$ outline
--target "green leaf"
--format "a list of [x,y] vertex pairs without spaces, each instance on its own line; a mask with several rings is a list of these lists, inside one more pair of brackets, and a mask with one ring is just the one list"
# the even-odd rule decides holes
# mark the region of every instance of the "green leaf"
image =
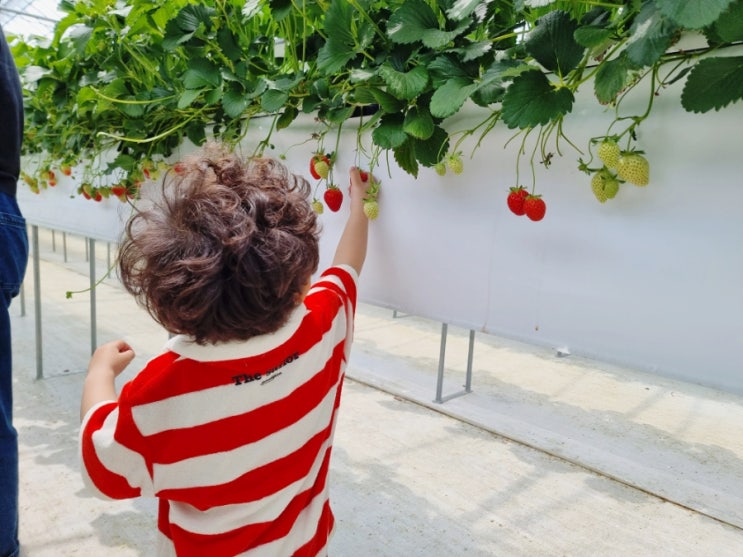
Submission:
[[462,21],[455,29],[448,31],[437,29],[429,29],[423,32],[422,41],[424,45],[432,49],[441,49],[454,39],[465,32],[472,24],[468,21]]
[[372,133],[373,142],[383,148],[388,149],[392,149],[398,147],[404,143],[408,137],[403,128],[403,119],[401,115],[397,114],[390,114],[382,117],[379,123]]
[[554,88],[545,75],[540,70],[533,70],[523,73],[514,79],[504,96],[502,106],[502,118],[509,128],[519,128],[524,129],[546,124],[559,118],[563,115],[571,111],[574,100],[572,92],[566,88]]
[[464,48],[455,50],[462,55],[462,62],[468,62],[480,58],[492,50],[492,45],[491,41],[481,41],[470,44]]
[[419,176],[418,175],[419,166],[415,154],[415,148],[412,139],[408,138],[409,140],[394,149],[394,157],[399,167],[405,171],[415,177]]
[[353,48],[339,41],[332,40],[328,40],[323,46],[318,53],[317,60],[317,68],[326,75],[336,74],[342,70],[350,60],[354,58],[356,54]]
[[317,61],[318,69],[327,75],[334,74],[342,70],[346,65],[356,54],[354,37],[352,32],[353,26],[353,10],[349,2],[335,1],[331,3],[325,18],[324,30],[327,37],[327,41],[318,52]]
[[425,108],[417,106],[412,106],[408,111],[405,116],[403,124],[403,130],[409,135],[419,139],[428,139],[432,134],[434,130],[434,122],[430,112]]
[[218,87],[221,82],[221,73],[218,67],[206,59],[200,58],[190,60],[190,67],[183,75],[183,80],[184,86],[188,89],[197,89],[205,87],[214,88]]
[[574,35],[578,25],[565,11],[555,10],[538,19],[525,44],[528,53],[547,70],[557,72],[561,75],[566,75],[580,63],[585,49],[575,40]]
[[477,7],[482,3],[481,0],[456,0],[451,7],[446,12],[448,17],[453,20],[462,20],[468,18]]
[[243,114],[251,102],[247,97],[242,89],[228,89],[225,93],[222,99],[222,105],[227,115],[231,118],[238,118]]
[[297,117],[299,113],[298,109],[294,106],[286,107],[277,120],[276,125],[276,129],[279,130],[287,128]]
[[357,89],[354,95],[355,101],[365,104],[378,104],[383,112],[388,113],[397,113],[403,111],[407,103],[401,100],[377,87],[372,87],[368,88],[361,88]]
[[699,61],[690,72],[681,95],[681,103],[685,110],[692,112],[703,113],[712,110],[718,110],[730,104],[743,99],[743,55],[734,57],[719,57],[707,58]]
[[616,97],[624,88],[627,82],[628,74],[628,63],[625,55],[616,58],[602,62],[597,71],[594,83],[594,94],[601,104],[606,104],[614,101]]
[[439,28],[438,20],[428,3],[422,0],[408,0],[401,6],[390,16],[387,27],[387,32],[392,41],[401,44],[410,44],[422,40],[426,30]]
[[285,104],[289,97],[287,92],[275,89],[268,89],[261,97],[261,108],[268,113],[274,113],[279,111]]
[[454,77],[446,82],[443,86],[438,88],[434,93],[431,100],[431,113],[438,118],[445,118],[454,114],[461,108],[472,92],[476,90],[478,86],[470,80],[459,77]]
[[410,100],[414,98],[424,91],[429,81],[429,75],[425,65],[420,65],[407,72],[400,72],[394,69],[388,63],[379,68],[379,74],[384,80],[388,87],[390,93],[399,98]]
[[341,124],[349,118],[353,112],[354,108],[350,106],[343,106],[345,107],[335,108],[328,110],[325,119],[329,122],[333,124]]
[[424,140],[416,140],[412,142],[414,148],[416,159],[423,165],[429,167],[433,166],[442,159],[449,149],[449,135],[444,129],[436,125],[430,137]]
[[700,29],[714,22],[730,5],[733,0],[686,0],[682,2],[678,0],[656,0],[656,4],[659,10],[663,15],[672,20],[679,26],[688,29]]
[[626,50],[628,60],[638,68],[654,65],[667,50],[675,36],[678,28],[676,24],[658,11],[653,3],[649,2],[645,4],[636,18],[631,28],[631,33]]
[[184,109],[189,107],[194,101],[197,98],[203,93],[203,89],[186,89],[180,96],[177,105],[178,109]]
[[743,41],[743,0],[738,0],[714,23],[713,30],[721,42],[732,42]]
[[612,33],[610,29],[604,27],[588,25],[590,26],[586,26],[578,27],[574,33],[574,37],[577,43],[586,48],[593,48],[602,45],[611,37]]

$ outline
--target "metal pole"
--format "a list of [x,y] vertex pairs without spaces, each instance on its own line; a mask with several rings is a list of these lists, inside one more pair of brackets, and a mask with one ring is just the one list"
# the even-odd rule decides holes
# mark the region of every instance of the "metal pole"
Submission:
[[33,271],[34,281],[34,294],[35,316],[35,339],[36,361],[36,379],[43,379],[43,374],[42,334],[41,313],[41,299],[40,276],[40,260],[39,249],[38,226],[32,225],[32,232]]
[[63,257],[65,264],[67,261],[67,236],[66,232],[62,232],[63,250]]
[[96,300],[96,290],[95,285],[96,281],[95,256],[95,241],[92,237],[88,239],[89,263],[90,295],[90,312],[91,334],[91,354],[94,352],[97,346]]
[[448,325],[446,323],[442,323],[440,349],[436,394],[435,402],[439,403],[443,402],[442,396],[445,360],[446,342],[448,329]]
[[472,373],[473,355],[474,350],[475,330],[470,330],[469,336],[469,340],[468,355],[466,376],[465,389],[466,392],[471,392],[472,377]]

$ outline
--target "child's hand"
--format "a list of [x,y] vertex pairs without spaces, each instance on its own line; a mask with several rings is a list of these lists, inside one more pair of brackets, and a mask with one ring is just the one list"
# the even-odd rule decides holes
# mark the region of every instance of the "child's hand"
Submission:
[[134,350],[123,340],[115,340],[102,345],[96,349],[90,361],[89,370],[100,369],[110,369],[116,377],[121,373],[134,358],[135,356]]
[[360,171],[357,167],[351,167],[349,171],[350,181],[349,193],[352,207],[355,206],[363,206],[363,202],[367,189],[371,184],[372,176],[365,173],[364,174],[367,180],[363,182]]

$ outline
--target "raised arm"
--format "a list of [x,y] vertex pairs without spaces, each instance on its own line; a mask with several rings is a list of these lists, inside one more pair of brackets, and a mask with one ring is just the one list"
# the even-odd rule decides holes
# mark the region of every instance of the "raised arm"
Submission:
[[358,168],[352,167],[349,172],[351,185],[350,190],[350,213],[336,250],[333,265],[348,264],[360,274],[366,257],[368,237],[368,230],[369,222],[363,210],[363,202],[366,189],[369,185],[362,181]]

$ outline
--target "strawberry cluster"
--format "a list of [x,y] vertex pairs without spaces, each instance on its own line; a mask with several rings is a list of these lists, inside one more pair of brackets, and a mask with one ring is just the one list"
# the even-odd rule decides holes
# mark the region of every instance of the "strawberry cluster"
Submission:
[[510,188],[507,198],[507,204],[512,213],[519,216],[526,215],[531,221],[539,221],[543,219],[546,213],[546,204],[540,195],[530,194],[522,185]]

